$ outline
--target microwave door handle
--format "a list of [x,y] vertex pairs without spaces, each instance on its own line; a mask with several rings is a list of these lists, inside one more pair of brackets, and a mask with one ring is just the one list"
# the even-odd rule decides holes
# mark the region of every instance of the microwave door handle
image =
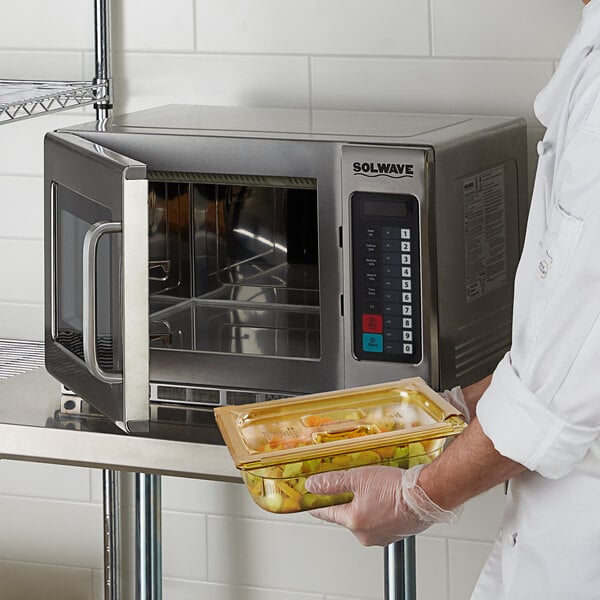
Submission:
[[112,374],[105,371],[99,366],[96,348],[96,338],[97,334],[96,321],[96,288],[97,276],[96,272],[97,250],[100,238],[104,235],[118,233],[122,231],[121,223],[115,222],[97,222],[85,234],[83,246],[83,322],[82,326],[83,338],[83,351],[86,366],[91,374],[101,381],[108,384],[123,384],[123,378],[121,374]]

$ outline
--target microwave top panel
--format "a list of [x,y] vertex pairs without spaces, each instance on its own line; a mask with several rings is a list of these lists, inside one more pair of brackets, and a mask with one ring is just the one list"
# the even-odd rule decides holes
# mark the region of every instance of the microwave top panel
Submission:
[[133,133],[137,134],[198,135],[221,137],[238,137],[383,143],[401,143],[407,145],[439,146],[445,143],[456,143],[456,138],[474,136],[520,123],[522,119],[507,117],[355,111],[228,107],[173,104],[117,116],[107,120],[72,126],[62,130],[74,132],[108,132],[118,134]]

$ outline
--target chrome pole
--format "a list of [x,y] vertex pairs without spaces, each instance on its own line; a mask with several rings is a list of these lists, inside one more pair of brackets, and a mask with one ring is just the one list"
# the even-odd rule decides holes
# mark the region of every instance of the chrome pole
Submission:
[[103,498],[104,520],[104,600],[120,600],[120,521],[119,517],[120,503],[120,481],[118,472],[110,470],[103,470]]
[[416,567],[415,544],[415,536],[393,543],[384,548],[384,560],[385,600],[416,600]]
[[[114,471],[103,470],[104,545],[104,600],[120,600],[120,522],[119,518],[120,504],[120,483],[119,474]],[[107,118],[112,108],[111,94],[110,43],[110,0],[94,0],[94,15],[95,77],[93,81],[93,85],[102,85],[104,89],[103,100],[94,105],[97,119]]]
[[95,76],[93,80],[93,85],[103,86],[104,94],[100,93],[101,100],[94,105],[97,120],[105,119],[109,117],[113,107],[112,102],[111,46],[110,5],[110,0],[94,0],[95,14]]
[[136,555],[135,566],[135,600],[162,600],[162,562],[161,539],[161,476],[136,472],[135,479],[135,492],[136,500],[135,504],[136,520],[135,551]]

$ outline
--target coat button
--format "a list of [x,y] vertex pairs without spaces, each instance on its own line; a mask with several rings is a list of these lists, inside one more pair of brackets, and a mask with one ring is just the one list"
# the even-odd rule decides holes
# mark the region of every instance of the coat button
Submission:
[[543,156],[544,155],[548,152],[550,148],[550,144],[542,140],[538,142],[537,147],[537,152],[539,156]]
[[584,57],[586,57],[590,55],[593,51],[595,46],[591,45],[589,46],[584,47],[583,52]]
[[509,540],[512,547],[516,547],[518,534],[519,533],[515,532],[511,534],[510,533],[510,538]]

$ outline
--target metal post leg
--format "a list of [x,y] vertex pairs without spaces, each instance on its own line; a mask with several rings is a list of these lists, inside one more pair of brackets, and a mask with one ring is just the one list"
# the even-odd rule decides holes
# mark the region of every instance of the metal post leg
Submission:
[[103,499],[104,533],[104,600],[120,600],[120,521],[119,517],[120,503],[120,482],[118,473],[110,470],[103,470]]
[[136,473],[135,478],[135,494],[136,528],[135,545],[136,561],[135,576],[136,580],[135,591],[135,600],[162,600],[162,562],[161,539],[161,476]]
[[96,112],[96,118],[99,120],[109,118],[112,110],[112,84],[111,61],[111,38],[110,15],[110,0],[94,0],[95,24],[95,76],[93,82],[96,85],[104,85],[105,99],[94,105]]
[[384,567],[385,589],[385,600],[416,600],[416,572],[415,541],[415,537],[410,537],[401,541],[391,544],[384,548]]

